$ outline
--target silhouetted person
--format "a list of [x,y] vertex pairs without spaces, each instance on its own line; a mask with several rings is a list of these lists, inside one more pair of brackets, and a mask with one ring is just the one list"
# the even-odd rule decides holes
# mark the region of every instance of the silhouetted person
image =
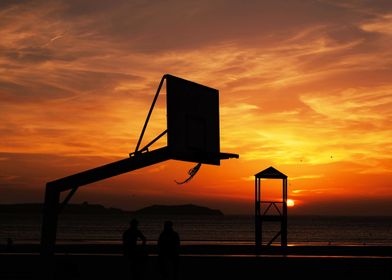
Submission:
[[[138,228],[138,222],[135,218],[130,221],[130,226],[123,234],[123,245],[124,255],[129,262],[130,268],[130,273],[131,279],[142,279],[142,272],[145,265],[147,256],[145,248],[146,240],[145,236],[141,232]],[[138,245],[138,240],[141,240],[142,246]]]
[[7,238],[7,242],[6,249],[7,252],[12,252],[13,250],[13,242],[12,238]]
[[179,265],[179,259],[180,239],[178,233],[173,230],[173,223],[170,221],[166,221],[164,224],[164,229],[159,237],[158,244],[158,249],[159,265],[163,279],[178,279]]

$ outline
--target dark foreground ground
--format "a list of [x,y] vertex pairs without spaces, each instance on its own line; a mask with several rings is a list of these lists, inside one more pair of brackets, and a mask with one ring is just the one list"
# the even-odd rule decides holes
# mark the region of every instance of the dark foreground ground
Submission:
[[[289,247],[287,251],[283,252],[277,248],[265,250],[259,255],[255,254],[252,246],[195,245],[182,247],[179,273],[180,279],[301,279],[385,279],[392,280],[392,247],[350,246],[326,246],[322,247],[306,246]],[[0,248],[0,279],[45,279],[48,275],[53,279],[130,279],[127,263],[119,252],[120,248],[112,245],[68,245],[58,246],[58,254],[51,260],[41,258],[38,254],[38,245],[23,245],[15,246],[11,252],[4,252],[4,248]],[[144,279],[161,279],[158,269],[157,258],[153,246],[148,248],[149,254],[147,261],[143,269]]]

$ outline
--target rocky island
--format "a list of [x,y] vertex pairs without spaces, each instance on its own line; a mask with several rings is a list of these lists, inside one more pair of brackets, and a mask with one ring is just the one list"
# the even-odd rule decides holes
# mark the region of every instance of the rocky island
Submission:
[[208,216],[206,215],[215,216],[223,216],[223,214],[220,210],[207,208],[208,207],[199,206],[191,204],[184,205],[154,205],[147,207],[141,209],[133,212],[133,214],[138,215],[199,215]]

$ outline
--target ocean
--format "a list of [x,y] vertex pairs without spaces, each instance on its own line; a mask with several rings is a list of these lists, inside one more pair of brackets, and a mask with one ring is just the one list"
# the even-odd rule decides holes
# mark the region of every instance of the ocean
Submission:
[[[392,245],[392,217],[362,217],[290,216],[288,222],[288,243],[294,245]],[[149,243],[155,243],[163,226],[163,222],[169,219],[173,221],[175,230],[178,232],[183,243],[211,243],[246,244],[254,242],[254,220],[252,216],[244,216],[227,215],[223,216],[172,216],[168,217],[152,216],[138,217],[140,230],[144,233]],[[129,217],[125,215],[69,215],[60,215],[58,227],[58,242],[64,242],[117,243],[121,242],[122,233],[128,226]],[[0,243],[5,243],[7,238],[12,238],[15,243],[37,243],[40,239],[41,218],[36,215],[6,214],[0,214]],[[270,223],[264,227],[265,242],[269,240],[279,229],[279,223]]]

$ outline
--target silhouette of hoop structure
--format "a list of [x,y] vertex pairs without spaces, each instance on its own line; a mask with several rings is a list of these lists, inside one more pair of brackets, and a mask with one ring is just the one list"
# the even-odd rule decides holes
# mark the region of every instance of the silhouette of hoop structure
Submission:
[[[127,158],[88,170],[46,183],[43,211],[43,219],[41,233],[41,256],[52,256],[55,250],[58,215],[72,197],[79,187],[158,163],[171,159],[208,164],[219,165],[221,160],[240,157],[236,154],[220,153],[219,112],[219,90],[208,87],[167,74],[162,77],[145,122],[134,152]],[[139,149],[151,115],[164,81],[166,81],[167,91],[167,129],[160,134],[145,146]],[[166,134],[168,138],[168,146],[150,151],[149,149],[155,142]],[[64,191],[69,191],[64,200],[60,204],[60,194]]]

